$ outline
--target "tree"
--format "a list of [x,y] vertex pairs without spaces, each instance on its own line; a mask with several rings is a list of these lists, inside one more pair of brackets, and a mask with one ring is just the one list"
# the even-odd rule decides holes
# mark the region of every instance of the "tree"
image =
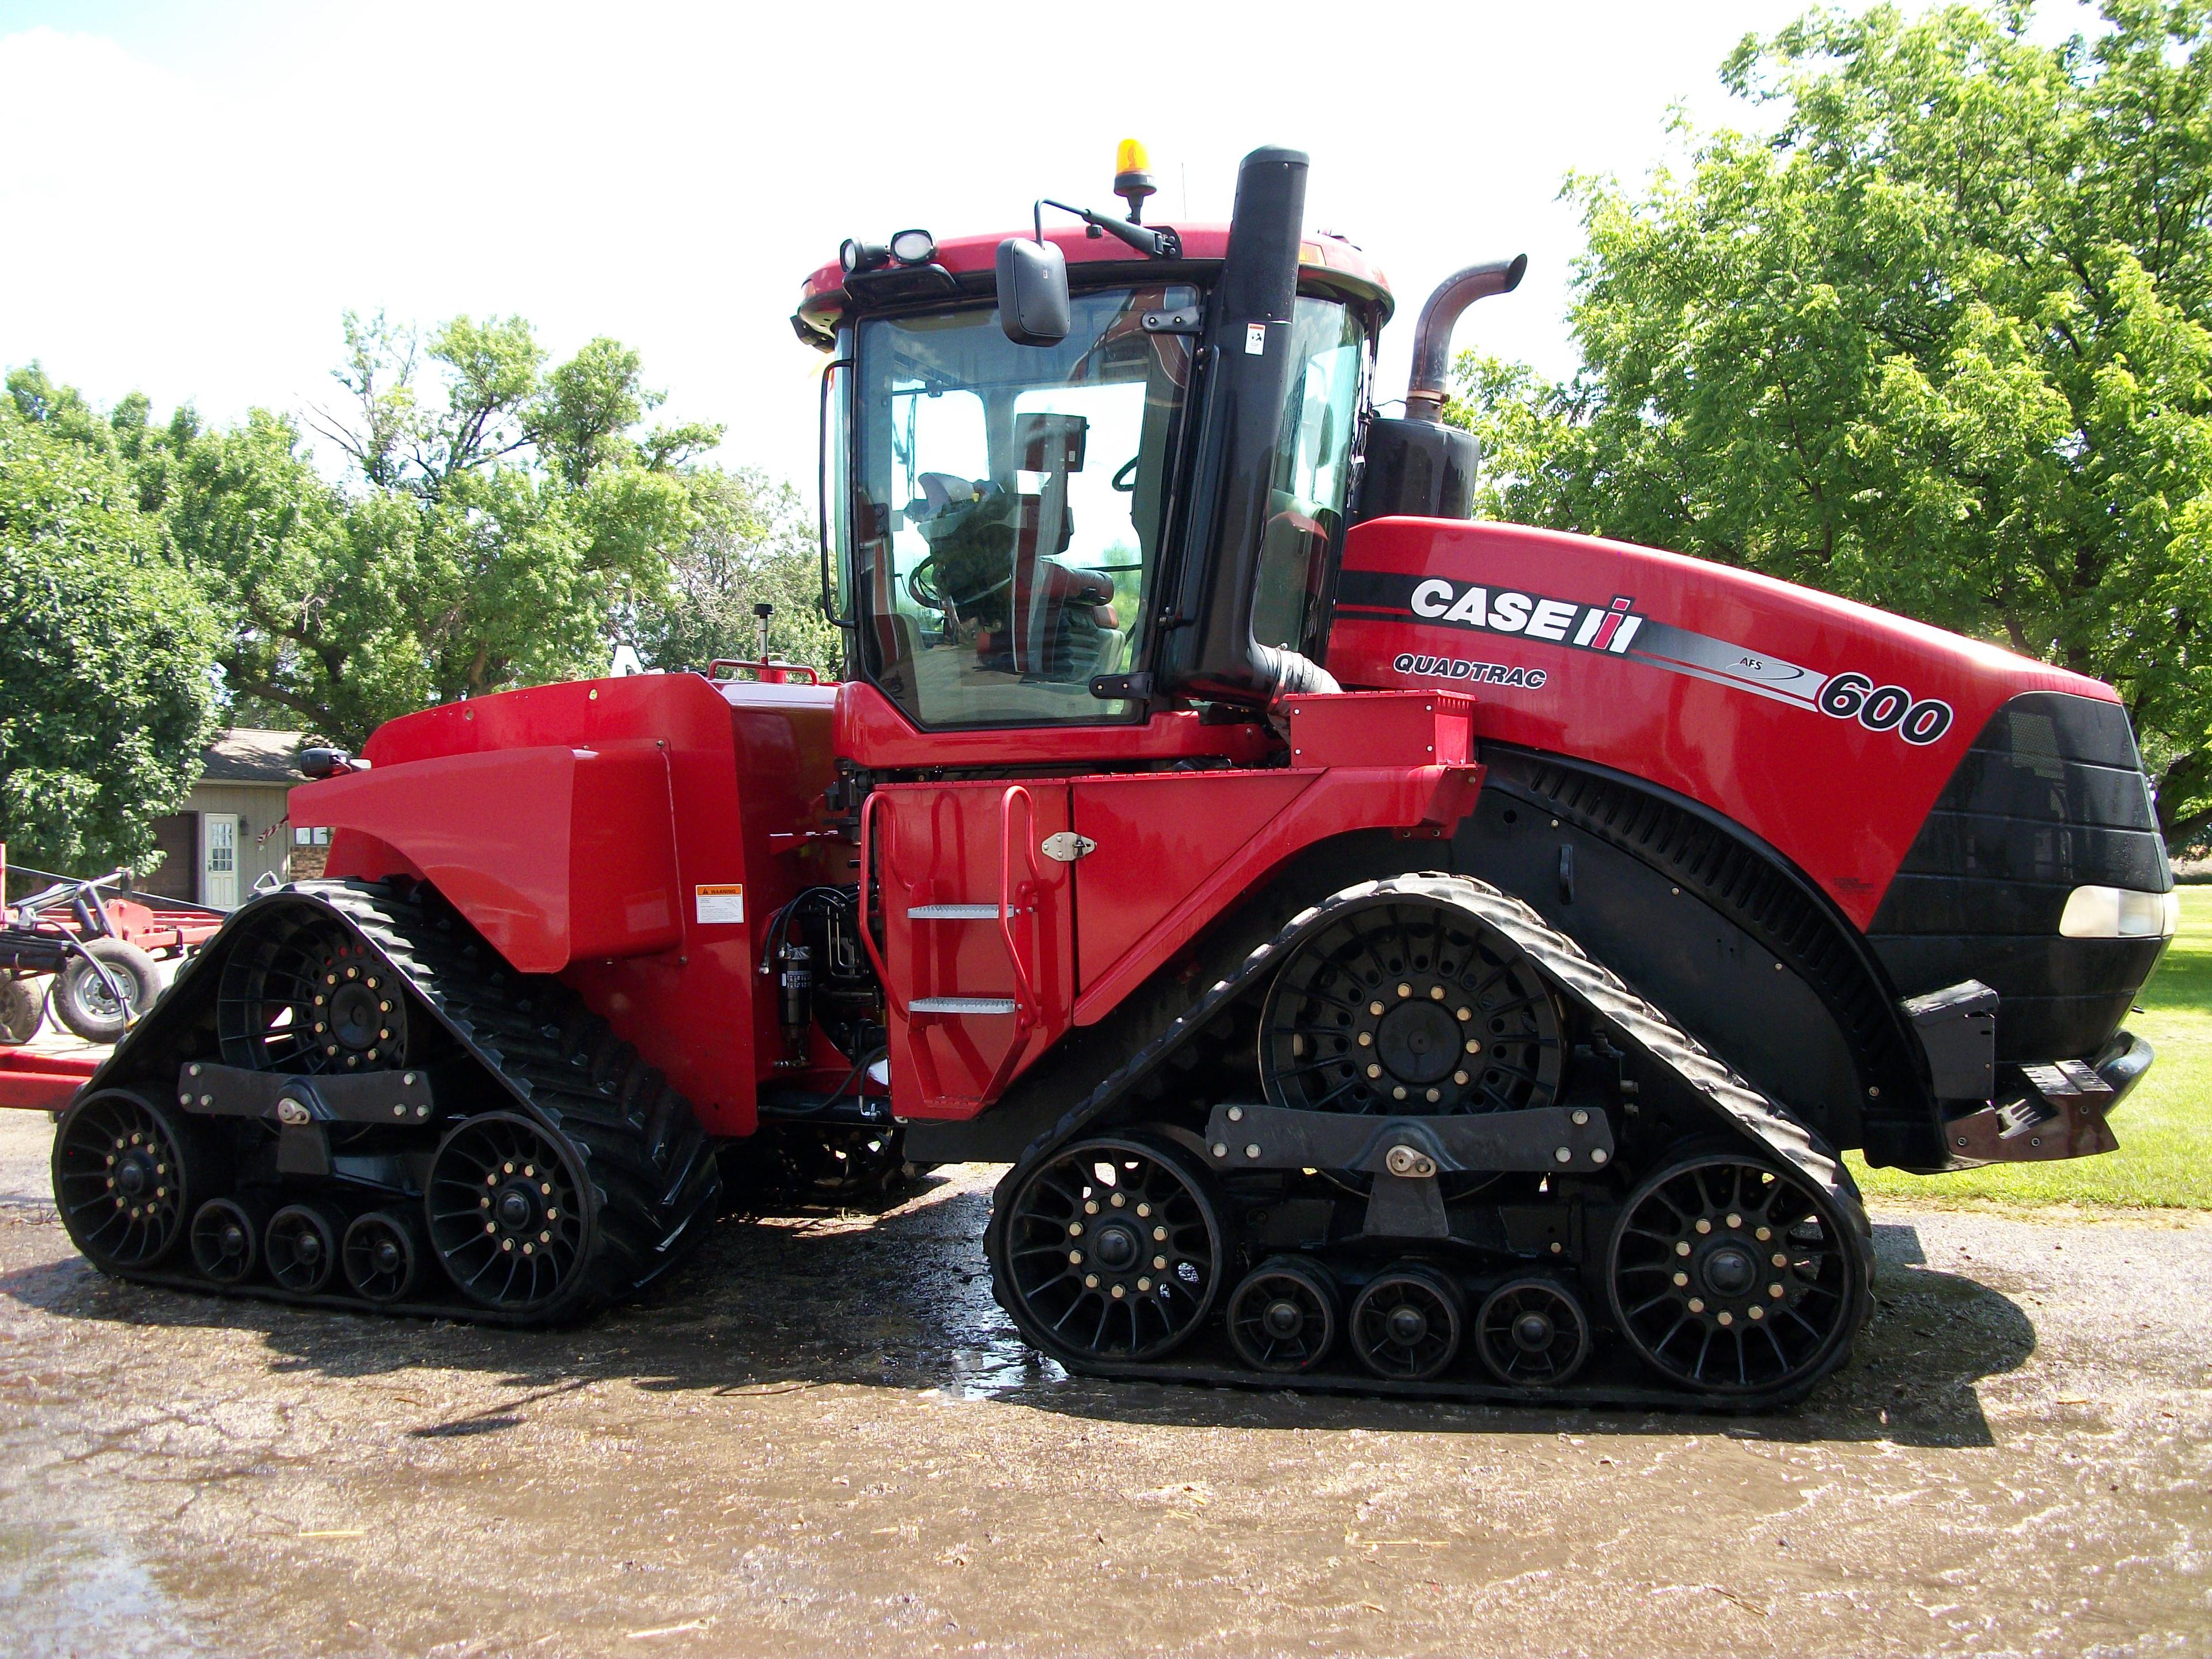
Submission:
[[[139,510],[116,427],[102,420],[75,393],[56,386],[34,366],[9,377],[9,398],[0,401],[0,836],[14,860],[53,870],[91,872],[119,864],[152,868],[152,819],[179,806],[200,772],[202,748],[213,734],[215,623],[193,586],[167,561],[161,524]],[[118,410],[125,427],[142,409]]]
[[671,584],[665,599],[640,606],[634,632],[643,660],[657,668],[705,667],[715,658],[753,658],[759,650],[753,605],[764,603],[774,607],[768,642],[772,653],[833,672],[843,650],[836,630],[823,617],[817,527],[805,518],[795,490],[753,469],[699,475],[692,499],[700,523],[671,559]]
[[2027,39],[2028,6],[1809,15],[1767,40],[1747,38],[1722,70],[1729,91],[1777,117],[1771,137],[1723,131],[1695,140],[1686,175],[1662,169],[1640,195],[1600,179],[1571,179],[1589,241],[1575,275],[1571,318],[1584,367],[1563,384],[1494,360],[1462,359],[1456,417],[1477,428],[1492,460],[1485,506],[1502,517],[1622,538],[1742,565],[1914,615],[2111,681],[2121,690],[2154,771],[2162,827],[2176,846],[2212,827],[2212,9],[2199,0],[2106,0],[2106,33],[2045,46]]
[[522,319],[450,320],[422,347],[412,332],[348,314],[345,363],[335,373],[349,406],[315,412],[314,429],[350,463],[348,478],[334,488],[319,476],[291,420],[258,410],[229,431],[204,431],[188,410],[143,439],[132,462],[145,501],[165,514],[179,558],[209,594],[228,631],[220,659],[231,692],[322,735],[356,745],[382,720],[436,702],[605,670],[619,614],[664,598],[671,559],[703,523],[693,453],[720,441],[720,428],[694,425],[638,429],[662,397],[642,387],[639,357],[611,340],[597,339],[552,369]]

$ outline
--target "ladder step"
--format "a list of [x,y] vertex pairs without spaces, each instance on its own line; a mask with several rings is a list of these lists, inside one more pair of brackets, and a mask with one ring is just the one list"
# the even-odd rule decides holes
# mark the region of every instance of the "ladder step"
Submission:
[[1018,1006],[1014,1000],[981,997],[944,996],[914,999],[908,1005],[911,1012],[960,1015],[1010,1015],[1016,1012]]
[[968,903],[951,902],[926,904],[910,907],[907,914],[911,920],[997,920],[1000,915],[1000,907],[994,903]]

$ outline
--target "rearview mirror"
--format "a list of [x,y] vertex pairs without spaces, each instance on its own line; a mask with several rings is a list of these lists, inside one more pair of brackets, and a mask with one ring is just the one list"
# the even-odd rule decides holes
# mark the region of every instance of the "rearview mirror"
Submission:
[[1066,337],[1072,327],[1071,307],[1065,257],[1056,244],[1015,237],[1000,243],[996,260],[996,299],[1000,323],[1005,334],[1016,343],[1035,346],[1056,345]]

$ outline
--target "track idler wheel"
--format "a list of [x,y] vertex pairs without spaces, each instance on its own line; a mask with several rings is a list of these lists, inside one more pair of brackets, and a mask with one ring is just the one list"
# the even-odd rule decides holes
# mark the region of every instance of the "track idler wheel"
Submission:
[[1227,1305],[1227,1323],[1231,1343],[1240,1358],[1255,1370],[1284,1375],[1304,1373],[1316,1368],[1332,1349],[1339,1329],[1340,1297],[1333,1278],[1321,1267],[1294,1258],[1281,1258],[1262,1262],[1236,1287]]
[[1868,1290],[1863,1257],[1838,1203],[1800,1174],[1728,1151],[1686,1158],[1646,1178],[1625,1203],[1609,1252],[1607,1276],[1615,1322],[1630,1346],[1644,1363],[1677,1386],[1706,1395],[1768,1395],[1807,1387],[1838,1362],[1863,1315]]
[[1054,1153],[1027,1175],[1011,1195],[1002,1225],[994,1227],[993,1269],[1009,1306],[1031,1340],[1051,1352],[1081,1360],[1149,1360],[1177,1347],[1201,1325],[1219,1291],[1224,1254],[1220,1225],[1205,1175],[1176,1150],[1135,1138],[1103,1137],[1076,1143]]
[[337,1264],[339,1229],[336,1217],[320,1204],[301,1203],[286,1206],[272,1215],[264,1235],[264,1253],[272,1278],[281,1288],[300,1294],[313,1294],[328,1285]]
[[1492,1376],[1511,1387],[1548,1388],[1564,1384],[1579,1370],[1591,1351],[1589,1324],[1579,1302],[1565,1286],[1547,1278],[1519,1279],[1498,1287],[1484,1300],[1474,1322],[1476,1357]]
[[1363,1364],[1377,1376],[1420,1382],[1437,1376],[1450,1365],[1459,1349],[1464,1322],[1464,1302],[1457,1285],[1440,1273],[1417,1263],[1392,1266],[1370,1280],[1353,1303],[1350,1321],[1352,1348]]
[[194,1213],[190,1235],[191,1255],[200,1274],[215,1285],[235,1285],[250,1279],[261,1259],[260,1241],[268,1215],[267,1206],[233,1197],[210,1199]]
[[1443,1114],[1525,1109],[1549,1104],[1557,1093],[1564,1058],[1559,1008],[1528,953],[1506,935],[1456,908],[1406,899],[1352,908],[1300,944],[1277,976],[1262,1011],[1259,1048],[1262,1083],[1272,1103],[1288,1109],[1360,1113]]
[[345,1279],[353,1290],[370,1302],[382,1304],[404,1300],[416,1286],[422,1257],[415,1227],[405,1217],[380,1210],[358,1216],[345,1231],[341,1254]]
[[111,1090],[77,1098],[63,1115],[56,1130],[51,1162],[58,1208],[74,1244],[94,1265],[108,1271],[153,1267],[167,1256],[185,1237],[200,1174],[195,1170],[191,1137],[180,1118],[132,1093]]
[[465,1120],[450,1131],[434,1155],[424,1200],[432,1251],[464,1294],[485,1307],[511,1316],[547,1316],[579,1289],[598,1238],[584,1176],[572,1150],[528,1118],[500,1111]]

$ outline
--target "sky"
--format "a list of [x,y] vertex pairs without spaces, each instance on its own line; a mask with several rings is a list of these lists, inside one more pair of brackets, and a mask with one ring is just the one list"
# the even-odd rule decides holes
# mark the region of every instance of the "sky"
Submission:
[[[1524,286],[1468,313],[1455,342],[1565,373],[1576,362],[1564,314],[1580,226],[1559,188],[1570,171],[1640,181],[1668,153],[1670,109],[1704,126],[1756,123],[1719,88],[1717,66],[1746,32],[1771,32],[1803,9],[1793,0],[1313,5],[931,4],[417,3],[0,2],[0,367],[37,361],[106,405],[133,389],[228,422],[257,404],[300,413],[331,402],[345,309],[431,325],[459,313],[524,315],[556,356],[605,334],[638,349],[671,417],[723,422],[721,459],[811,484],[818,357],[788,326],[801,280],[846,238],[920,225],[942,236],[1017,228],[1041,194],[1119,210],[1109,188],[1117,140],[1142,138],[1161,188],[1146,216],[1162,223],[1225,220],[1239,156],[1260,143],[1289,143],[1311,154],[1308,226],[1350,236],[1389,273],[1401,310],[1385,335],[1377,397],[1402,394],[1412,318],[1431,286],[1466,263],[1527,252]],[[2068,0],[2046,3],[2044,34],[2087,20]]]

